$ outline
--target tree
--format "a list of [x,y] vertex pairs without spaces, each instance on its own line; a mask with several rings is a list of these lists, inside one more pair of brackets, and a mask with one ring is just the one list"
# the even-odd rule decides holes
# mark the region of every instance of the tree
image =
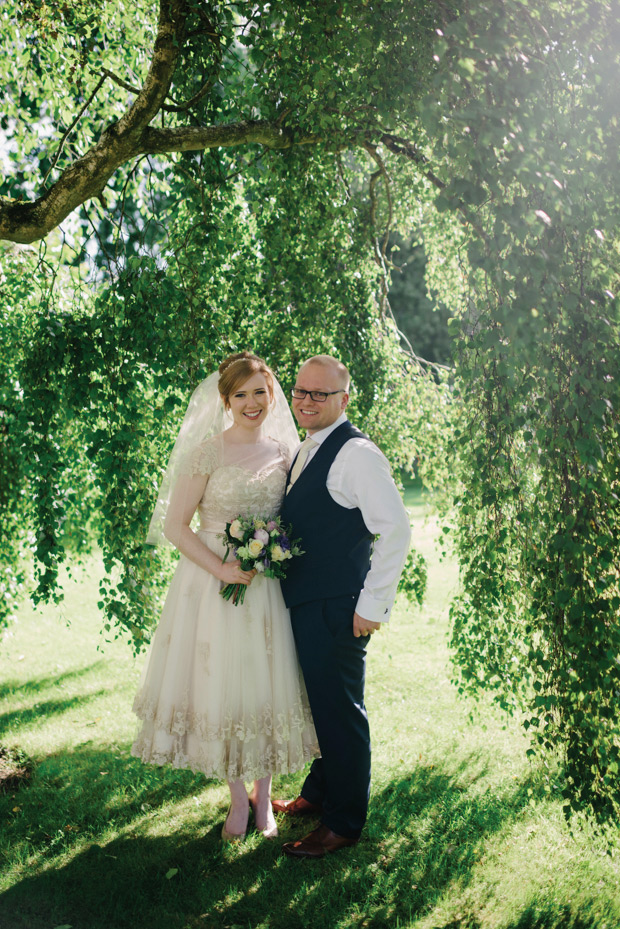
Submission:
[[[373,141],[386,134],[382,101],[405,106],[423,87],[435,13],[424,4],[386,3],[379,17],[363,3],[318,3],[308,15],[298,4],[179,2],[161,3],[155,29],[152,3],[139,4],[130,23],[124,21],[121,7],[39,2],[3,7],[7,61],[19,59],[20,68],[6,75],[6,131],[16,148],[15,173],[4,182],[13,195],[0,205],[0,231],[13,241],[33,241],[65,218],[59,266],[45,253],[16,252],[5,263],[6,336],[12,352],[3,387],[7,426],[2,465],[11,475],[4,512],[21,514],[10,522],[12,543],[4,549],[7,584],[15,585],[16,546],[27,547],[34,527],[36,597],[56,596],[58,568],[65,556],[67,540],[84,541],[76,529],[90,508],[110,579],[102,582],[102,601],[112,622],[130,630],[138,647],[144,642],[154,615],[152,555],[141,545],[161,462],[168,455],[182,403],[195,383],[230,349],[248,344],[267,355],[285,381],[307,351],[334,351],[351,365],[357,386],[354,408],[399,468],[424,455],[424,444],[408,440],[408,423],[421,414],[437,426],[446,409],[435,405],[431,414],[406,411],[411,396],[439,389],[417,364],[414,380],[401,377],[412,361],[399,354],[395,332],[374,297],[384,257],[372,223],[355,221],[374,212],[374,224],[388,222],[378,184],[388,179]],[[388,416],[374,400],[389,395],[404,411],[401,419]],[[420,66],[397,66],[414,37],[419,48]],[[29,295],[21,315],[14,312],[16,291]],[[340,154],[347,147],[362,154],[345,165]],[[147,72],[141,85],[130,75]],[[41,288],[31,294],[29,277]]]
[[613,4],[580,2],[570,8],[551,1],[535,8],[509,0],[487,7],[483,18],[473,6],[446,29],[435,51],[446,67],[428,100],[426,126],[441,142],[441,152],[454,175],[436,200],[438,209],[457,215],[465,202],[473,231],[459,257],[464,273],[455,328],[458,338],[457,381],[463,412],[455,434],[461,484],[456,500],[456,544],[462,571],[462,590],[452,606],[452,638],[461,689],[474,693],[491,690],[505,709],[524,708],[533,751],[562,751],[566,760],[563,774],[549,773],[548,791],[562,795],[574,811],[591,810],[600,822],[618,821],[620,738],[617,696],[620,685],[618,457],[618,211],[620,188],[617,161],[620,122],[615,91],[620,75],[617,9]]
[[[101,593],[110,621],[131,630],[138,645],[147,638],[157,576],[141,543],[157,479],[188,391],[224,351],[249,344],[268,356],[285,383],[307,352],[333,351],[351,365],[356,385],[354,415],[400,467],[417,464],[426,481],[454,490],[453,536],[462,568],[462,588],[452,608],[452,644],[459,687],[474,693],[489,689],[509,712],[524,709],[534,751],[564,754],[564,769],[547,786],[604,823],[618,815],[620,744],[617,692],[620,688],[618,461],[618,313],[619,117],[615,95],[620,71],[617,9],[607,0],[529,4],[524,0],[447,2],[334,0],[310,4],[161,2],[156,28],[153,5],[143,0],[128,23],[117,6],[35,0],[2,7],[7,73],[3,131],[15,149],[0,208],[0,234],[16,242],[48,235],[40,252],[5,253],[2,384],[3,430],[0,452],[6,584],[16,587],[16,559],[34,531],[38,596],[54,595],[56,569],[86,510],[92,512],[109,571]],[[457,348],[450,376],[400,348],[388,305],[390,229],[416,230],[426,250],[426,286],[450,311]],[[92,262],[98,235],[104,260]]]

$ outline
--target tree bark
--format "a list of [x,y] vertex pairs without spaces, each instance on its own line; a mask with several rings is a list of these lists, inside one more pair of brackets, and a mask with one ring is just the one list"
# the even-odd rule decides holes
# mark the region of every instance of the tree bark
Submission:
[[87,200],[101,195],[109,179],[120,165],[142,154],[160,154],[208,149],[223,146],[239,146],[245,144],[258,144],[271,148],[283,149],[295,145],[316,143],[319,137],[294,135],[291,131],[267,122],[245,121],[224,126],[184,127],[169,129],[145,128],[141,131],[121,131],[119,122],[109,127],[90,151],[67,168],[53,186],[42,196],[32,203],[0,199],[0,238],[25,245],[41,239],[60,224],[72,211]]

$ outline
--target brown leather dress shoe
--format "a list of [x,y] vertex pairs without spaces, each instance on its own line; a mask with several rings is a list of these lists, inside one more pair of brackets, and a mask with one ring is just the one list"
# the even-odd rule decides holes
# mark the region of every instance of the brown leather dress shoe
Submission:
[[282,813],[293,816],[298,815],[318,815],[323,811],[320,805],[313,804],[300,796],[295,799],[290,801],[275,799],[272,800],[272,807],[275,812]]
[[281,850],[288,856],[300,858],[320,858],[329,853],[354,845],[358,842],[358,838],[349,838],[341,836],[335,833],[326,826],[322,824],[304,838],[295,842],[290,842],[283,845]]

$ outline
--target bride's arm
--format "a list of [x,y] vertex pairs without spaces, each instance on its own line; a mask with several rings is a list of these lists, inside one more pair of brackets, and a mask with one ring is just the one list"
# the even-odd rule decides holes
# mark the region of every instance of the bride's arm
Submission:
[[238,560],[228,561],[223,564],[219,556],[208,548],[190,527],[191,520],[204,493],[208,479],[206,475],[197,474],[191,477],[182,475],[178,480],[170,500],[164,526],[164,535],[187,558],[225,583],[234,583],[249,584],[256,572],[241,570]]

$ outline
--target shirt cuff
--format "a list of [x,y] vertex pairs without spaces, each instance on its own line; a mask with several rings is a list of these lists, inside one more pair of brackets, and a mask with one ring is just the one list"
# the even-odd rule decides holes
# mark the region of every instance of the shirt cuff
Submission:
[[356,612],[365,619],[374,622],[388,622],[394,603],[392,600],[377,600],[364,590],[362,590],[359,596],[356,607]]

